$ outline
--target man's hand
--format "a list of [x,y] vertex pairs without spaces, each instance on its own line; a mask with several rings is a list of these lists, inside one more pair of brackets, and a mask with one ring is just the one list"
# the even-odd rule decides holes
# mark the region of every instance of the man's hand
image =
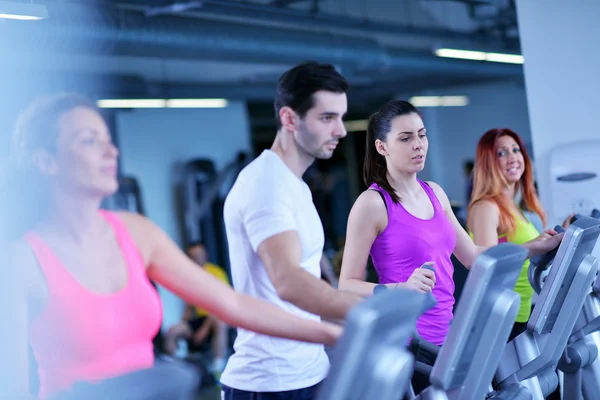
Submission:
[[205,320],[199,329],[198,329],[193,333],[192,340],[194,344],[199,345],[203,343],[207,338],[213,328],[215,321],[213,317],[209,316]]

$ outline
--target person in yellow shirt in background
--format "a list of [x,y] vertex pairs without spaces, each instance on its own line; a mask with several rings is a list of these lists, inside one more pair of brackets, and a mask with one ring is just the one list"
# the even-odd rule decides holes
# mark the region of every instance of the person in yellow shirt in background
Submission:
[[[190,305],[186,305],[182,321],[175,325],[170,327],[165,338],[165,350],[167,354],[172,355],[176,352],[178,340],[183,339],[188,340],[188,350],[189,354],[211,351],[213,359],[210,371],[218,377],[226,365],[226,357],[228,342],[228,327],[224,322],[209,314],[203,309]],[[224,269],[208,261],[208,254],[203,244],[199,243],[192,243],[187,250],[188,256],[212,275],[230,285],[229,279]]]

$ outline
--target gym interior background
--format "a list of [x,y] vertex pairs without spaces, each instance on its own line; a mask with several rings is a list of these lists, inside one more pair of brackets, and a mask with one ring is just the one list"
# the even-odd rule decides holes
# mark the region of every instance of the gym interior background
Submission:
[[[349,132],[331,160],[316,162],[306,175],[325,228],[329,257],[341,249],[349,208],[364,186],[360,178],[367,117],[386,101],[395,98],[410,99],[422,110],[430,141],[429,156],[421,178],[438,182],[447,192],[458,213],[465,204],[467,178],[462,165],[473,158],[478,138],[491,127],[508,127],[521,134],[534,158],[539,191],[553,224],[569,213],[600,207],[599,179],[567,186],[553,177],[580,168],[600,172],[599,160],[581,156],[580,149],[598,149],[595,114],[600,104],[599,57],[593,49],[598,49],[600,4],[597,0],[357,0],[178,0],[0,0],[0,14],[28,14],[36,19],[0,19],[0,156],[5,157],[16,116],[32,99],[42,94],[69,91],[81,92],[99,101],[120,149],[121,199],[112,199],[112,206],[141,210],[170,234],[182,247],[194,239],[206,240],[213,261],[227,268],[226,248],[218,210],[238,169],[270,145],[276,133],[272,101],[277,78],[289,67],[307,60],[334,63],[350,82],[347,128]],[[161,287],[165,329],[181,319],[182,302]]]

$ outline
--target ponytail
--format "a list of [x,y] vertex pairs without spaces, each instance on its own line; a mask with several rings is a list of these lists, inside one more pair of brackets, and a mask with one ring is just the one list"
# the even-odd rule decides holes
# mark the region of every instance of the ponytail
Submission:
[[365,158],[363,168],[363,181],[368,188],[371,184],[375,183],[387,192],[395,203],[399,203],[401,200],[387,179],[387,167],[385,158],[377,150],[375,142],[378,138],[380,132],[381,122],[381,115],[379,111],[370,116],[367,129],[366,140],[366,147]]

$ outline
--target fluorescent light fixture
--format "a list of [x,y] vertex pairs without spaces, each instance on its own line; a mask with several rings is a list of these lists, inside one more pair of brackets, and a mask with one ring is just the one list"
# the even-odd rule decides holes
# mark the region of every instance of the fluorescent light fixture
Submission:
[[97,101],[98,107],[103,108],[164,108],[166,105],[166,101],[163,99],[106,99]]
[[368,126],[368,120],[354,120],[350,121],[345,121],[344,124],[347,132],[355,132],[366,131]]
[[506,63],[519,64],[524,64],[524,59],[523,55],[502,53],[467,50],[444,48],[435,49],[435,54],[440,57],[451,58],[464,59],[482,61]]
[[480,51],[476,51],[462,50],[454,49],[442,48],[435,50],[435,54],[439,57],[464,59],[473,60],[485,61],[485,53]]
[[228,103],[227,99],[170,99],[166,101],[168,108],[222,108],[227,107]]
[[11,1],[0,1],[0,19],[29,20],[39,20],[48,18],[48,12],[46,7],[47,6],[29,3],[22,3]]
[[465,106],[469,104],[469,100],[467,96],[415,96],[410,98],[409,102],[411,103],[416,107],[454,107]]
[[228,105],[228,101],[225,99],[104,99],[102,100],[98,100],[97,105],[101,108],[123,108],[127,109],[144,108],[223,108]]
[[487,53],[487,61],[496,62],[506,63],[519,64],[524,64],[524,56],[516,54],[494,53]]

